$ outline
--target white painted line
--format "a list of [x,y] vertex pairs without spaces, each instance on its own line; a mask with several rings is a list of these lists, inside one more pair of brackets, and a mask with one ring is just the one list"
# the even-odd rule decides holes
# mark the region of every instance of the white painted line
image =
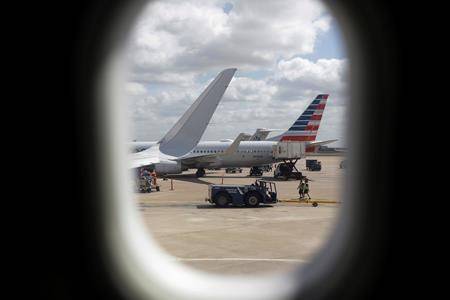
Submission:
[[180,261],[260,261],[281,262],[287,262],[300,263],[304,263],[308,262],[306,260],[298,259],[292,259],[272,258],[183,258],[175,257],[175,260]]

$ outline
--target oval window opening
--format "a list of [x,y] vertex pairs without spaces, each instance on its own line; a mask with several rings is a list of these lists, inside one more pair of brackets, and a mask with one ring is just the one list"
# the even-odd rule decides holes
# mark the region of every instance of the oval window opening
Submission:
[[[286,283],[280,283],[283,276],[310,264],[332,235],[343,206],[342,193],[347,166],[346,113],[348,97],[348,58],[338,24],[323,4],[316,1],[221,1],[152,1],[142,11],[131,30],[125,48],[115,59],[121,67],[121,74],[112,84],[120,97],[116,110],[126,107],[128,119],[122,130],[128,158],[120,166],[127,175],[122,177],[123,193],[118,205],[135,219],[130,224],[118,221],[123,240],[139,235],[139,242],[130,242],[127,251],[134,252],[149,272],[157,272],[164,268],[165,276],[174,279],[169,285],[175,287],[185,284],[184,291],[194,289],[196,277],[223,280],[222,274],[235,285],[240,276],[273,278],[272,285],[263,287],[259,281],[250,286],[265,293],[273,287],[286,293],[292,288]],[[135,278],[144,290],[160,281],[136,274]],[[125,252],[119,253],[130,272],[135,272]],[[275,291],[264,294],[266,298],[277,297]],[[127,219],[117,215],[119,220]]]
[[[128,66],[125,85],[132,129],[130,145],[134,173],[136,206],[146,227],[159,244],[178,261],[201,270],[226,274],[254,274],[289,270],[298,265],[307,263],[328,237],[338,214],[342,181],[345,171],[345,108],[347,97],[347,59],[336,22],[321,3],[313,1],[267,1],[262,5],[256,1],[215,2],[211,1],[153,1],[146,8],[133,27],[126,54]],[[215,146],[229,154],[213,156]],[[267,150],[265,155],[252,154],[261,149]],[[233,142],[238,140],[237,149],[233,151]],[[239,149],[243,149],[246,155],[238,155]]]

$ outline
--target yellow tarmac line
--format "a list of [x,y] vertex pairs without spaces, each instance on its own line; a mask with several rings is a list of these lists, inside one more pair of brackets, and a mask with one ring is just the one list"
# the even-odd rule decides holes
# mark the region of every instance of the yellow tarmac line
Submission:
[[339,201],[330,200],[312,199],[303,200],[298,199],[280,199],[277,201],[282,202],[301,203],[305,203],[307,204],[315,202],[325,204],[339,204],[343,202]]

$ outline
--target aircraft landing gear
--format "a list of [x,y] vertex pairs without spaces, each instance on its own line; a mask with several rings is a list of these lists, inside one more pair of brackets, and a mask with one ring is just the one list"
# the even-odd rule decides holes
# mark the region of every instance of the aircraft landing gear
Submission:
[[205,171],[204,168],[198,168],[197,172],[196,170],[196,175],[197,179],[199,177],[203,177],[205,175]]

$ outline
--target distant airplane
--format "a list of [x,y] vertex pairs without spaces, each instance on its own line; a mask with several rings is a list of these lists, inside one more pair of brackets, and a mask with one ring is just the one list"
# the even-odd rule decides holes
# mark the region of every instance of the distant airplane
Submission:
[[274,131],[282,131],[282,129],[274,129],[258,128],[254,134],[249,138],[249,141],[261,141],[265,140],[270,133]]
[[[186,170],[190,168],[197,168],[196,176],[201,177],[205,175],[205,168],[240,167],[250,167],[271,164],[279,161],[273,157],[273,147],[280,141],[298,141],[305,142],[306,152],[310,153],[315,151],[316,147],[331,143],[338,140],[315,141],[325,107],[328,97],[327,93],[317,96],[290,128],[282,134],[266,140],[257,141],[255,140],[250,141],[250,135],[240,134],[235,140],[207,141],[201,142],[188,153],[176,160],[181,163],[181,167],[176,170]],[[146,147],[157,142],[136,142],[131,144],[137,147]],[[274,131],[274,129],[262,129],[254,133],[253,138],[262,132],[269,131]],[[168,173],[175,174],[171,172],[165,172]]]
[[223,95],[236,71],[235,67],[221,71],[217,76],[208,86],[177,122],[159,142],[153,143],[146,150],[136,153],[131,154],[130,165],[131,169],[146,167],[150,167],[160,174],[168,174],[180,173],[185,169],[184,164],[183,157],[191,153],[199,141],[205,130]]

